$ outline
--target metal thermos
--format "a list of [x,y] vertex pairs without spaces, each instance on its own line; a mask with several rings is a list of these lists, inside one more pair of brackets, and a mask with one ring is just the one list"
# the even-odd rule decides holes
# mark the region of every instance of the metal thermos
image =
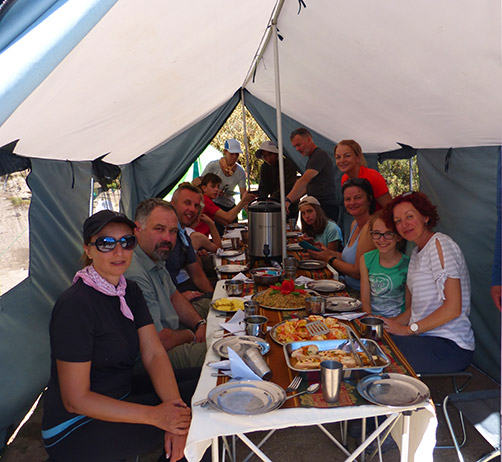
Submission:
[[248,252],[249,256],[257,258],[280,258],[282,254],[282,236],[281,213],[280,203],[274,200],[268,199],[262,200],[258,199],[250,203],[248,210]]

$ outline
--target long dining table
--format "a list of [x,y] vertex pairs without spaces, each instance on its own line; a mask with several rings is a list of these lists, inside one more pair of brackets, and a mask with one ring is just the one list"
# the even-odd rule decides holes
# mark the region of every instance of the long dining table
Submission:
[[[259,457],[265,461],[271,460],[260,447],[252,442],[246,434],[253,432],[267,430],[277,430],[295,426],[318,426],[333,442],[346,457],[345,461],[352,461],[364,454],[365,448],[388,428],[392,428],[391,433],[400,449],[402,462],[409,461],[423,462],[432,461],[437,421],[433,404],[428,402],[405,407],[396,407],[377,405],[366,402],[361,398],[332,406],[322,402],[322,398],[315,400],[307,400],[303,405],[301,400],[296,398],[287,401],[283,407],[264,414],[249,416],[228,414],[208,407],[192,406],[192,421],[186,444],[185,455],[190,462],[199,461],[208,447],[212,446],[213,461],[219,460],[219,438],[235,435],[239,438]],[[380,416],[387,416],[352,454],[332,435],[322,426],[325,424]],[[212,376],[214,370],[207,363],[221,359],[212,348],[215,332],[218,337],[222,333],[221,323],[225,321],[212,309],[208,315],[207,340],[208,349],[206,359],[197,388],[193,397],[193,403],[206,398],[208,394],[223,379]],[[275,374],[271,379],[285,389],[292,375],[286,375],[287,366],[280,366],[280,357],[285,364],[282,347],[267,337],[271,347],[266,359],[272,368],[282,368],[282,373]],[[394,367],[401,367],[405,373],[415,375],[410,367],[394,348],[389,337],[385,337],[387,352],[393,356]],[[264,313],[269,319],[269,327],[282,318],[283,312],[268,310]],[[213,300],[226,297],[223,279],[216,284]],[[341,387],[351,388],[347,383]],[[352,390],[352,394],[358,394]]]

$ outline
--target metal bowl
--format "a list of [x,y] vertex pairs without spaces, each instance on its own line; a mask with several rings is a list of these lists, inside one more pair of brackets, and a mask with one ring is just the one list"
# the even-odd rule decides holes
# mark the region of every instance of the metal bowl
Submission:
[[260,268],[256,268],[250,271],[250,272],[255,283],[259,284],[257,285],[267,286],[278,283],[281,281],[283,273],[282,270],[274,267],[262,267]]

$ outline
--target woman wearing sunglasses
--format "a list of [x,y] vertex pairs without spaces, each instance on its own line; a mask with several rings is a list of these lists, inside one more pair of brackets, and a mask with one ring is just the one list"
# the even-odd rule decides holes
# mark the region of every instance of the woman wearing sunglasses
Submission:
[[354,219],[346,244],[342,252],[338,252],[330,250],[325,246],[319,243],[315,243],[320,249],[320,251],[308,251],[311,257],[327,262],[343,276],[344,281],[349,288],[360,291],[360,268],[359,270],[360,257],[365,253],[375,248],[374,242],[371,238],[368,227],[368,222],[372,213],[374,212],[375,204],[372,187],[368,180],[360,178],[355,178],[344,183],[342,187],[342,192],[347,213],[351,215]]
[[392,220],[401,237],[416,244],[412,252],[409,264],[406,289],[406,308],[404,313],[392,319],[385,319],[385,329],[393,335],[393,340],[417,373],[444,373],[461,371],[468,367],[471,361],[475,344],[469,316],[470,310],[470,279],[463,253],[457,244],[448,236],[433,230],[439,219],[436,208],[425,194],[418,192],[412,192],[396,197],[385,209],[385,220],[389,226]]
[[[51,354],[51,376],[45,398],[42,432],[45,446],[51,461],[99,461],[122,460],[147,452],[164,441],[166,454],[174,461],[182,457],[186,437],[190,423],[190,410],[181,399],[171,365],[155,329],[147,306],[139,287],[133,282],[126,280],[123,275],[131,261],[136,241],[133,231],[135,224],[123,214],[105,210],[88,217],[83,226],[85,268],[76,273],[72,286],[61,295],[55,305],[50,324]],[[132,369],[139,353],[151,380],[140,385],[134,382]]]
[[368,223],[370,234],[376,249],[366,253],[360,257],[361,291],[361,299],[363,311],[385,317],[394,317],[405,311],[405,288],[409,261],[409,257],[401,253],[397,246],[401,239],[394,227],[387,226],[382,217],[382,210],[373,214]]

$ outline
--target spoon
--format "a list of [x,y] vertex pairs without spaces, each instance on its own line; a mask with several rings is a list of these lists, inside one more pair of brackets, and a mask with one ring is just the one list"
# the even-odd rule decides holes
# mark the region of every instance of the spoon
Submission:
[[287,396],[285,400],[307,393],[310,394],[317,392],[320,388],[320,384],[318,383],[314,383],[310,385],[309,385],[307,389],[305,390],[289,396]]

